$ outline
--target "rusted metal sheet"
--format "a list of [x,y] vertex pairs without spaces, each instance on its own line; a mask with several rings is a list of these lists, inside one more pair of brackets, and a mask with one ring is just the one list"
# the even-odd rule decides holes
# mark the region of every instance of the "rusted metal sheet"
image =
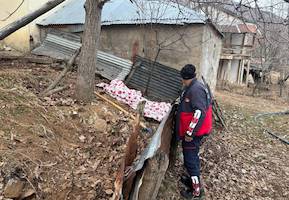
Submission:
[[159,127],[158,131],[160,132],[160,145],[156,152],[154,156],[150,158],[146,161],[146,164],[143,169],[142,181],[141,184],[138,184],[138,195],[133,195],[136,197],[132,200],[152,200],[156,199],[159,189],[164,178],[167,170],[169,166],[170,159],[170,151],[172,138],[174,129],[173,125],[175,109],[174,106],[169,114],[163,125]]
[[[160,124],[158,128],[147,147],[142,153],[137,161],[133,160],[136,156],[137,144],[136,145],[137,138],[137,134],[139,130],[139,125],[129,139],[125,156],[123,163],[124,168],[121,168],[118,174],[123,175],[123,177],[118,176],[116,182],[117,188],[114,197],[119,197],[113,199],[117,200],[121,196],[125,199],[136,200],[152,200],[156,198],[159,189],[166,172],[169,165],[171,143],[173,136],[174,118],[175,108],[174,106]],[[121,191],[122,195],[117,195],[121,193]],[[123,184],[120,186],[121,182]]]
[[[133,131],[131,135],[128,140],[124,157],[119,170],[116,177],[115,184],[115,190],[112,200],[117,200],[121,198],[125,199],[129,199],[130,192],[134,181],[135,173],[131,173],[132,165],[137,155],[138,146],[138,142],[137,141],[140,129],[140,115],[138,114],[134,121]],[[128,177],[127,174],[131,174]]]
[[156,198],[160,187],[163,180],[166,172],[168,168],[170,160],[170,154],[171,142],[173,138],[174,119],[175,107],[173,107],[168,114],[163,120],[159,126],[150,143],[146,149],[142,154],[140,159],[134,164],[133,173],[135,173],[134,186],[130,194],[130,200],[152,200]]

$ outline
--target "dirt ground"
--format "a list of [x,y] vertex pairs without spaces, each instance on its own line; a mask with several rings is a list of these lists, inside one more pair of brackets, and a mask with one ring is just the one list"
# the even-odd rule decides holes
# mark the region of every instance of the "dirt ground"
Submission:
[[[285,200],[289,199],[289,167],[288,163],[289,155],[289,146],[282,143],[262,131],[265,126],[281,132],[288,138],[289,132],[288,116],[279,117],[269,123],[264,122],[264,126],[257,124],[254,119],[256,114],[266,112],[275,112],[289,110],[289,105],[283,100],[278,99],[274,101],[262,98],[255,98],[248,96],[221,91],[217,91],[216,96],[223,110],[229,127],[228,131],[215,130],[213,134],[205,140],[201,150],[202,181],[206,192],[206,199],[225,199],[232,200],[236,199],[269,200]],[[179,194],[179,190],[184,187],[178,182],[180,176],[183,172],[182,162],[180,157],[175,166],[170,169],[162,186],[158,199],[182,199]]]
[[[10,180],[17,180],[24,184],[18,184],[22,196],[29,196],[25,199],[33,199],[37,198],[50,200],[81,199],[109,199],[113,192],[113,184],[116,173],[123,155],[126,142],[132,130],[132,123],[130,119],[100,99],[95,99],[93,103],[86,105],[77,104],[73,98],[73,94],[75,79],[75,73],[70,73],[61,84],[70,85],[70,89],[50,97],[40,98],[40,94],[56,76],[59,72],[45,65],[30,65],[18,63],[11,64],[1,62],[0,68],[0,200],[4,200],[4,192]],[[217,91],[216,95],[225,115],[229,128],[228,132],[215,129],[213,134],[204,142],[201,152],[202,166],[202,178],[206,192],[206,199],[272,199],[276,200],[289,199],[289,182],[288,147],[263,132],[263,127],[255,122],[254,117],[257,113],[289,110],[289,105],[285,101],[277,99],[273,101],[263,98],[255,98],[248,96],[221,91]],[[178,181],[179,175],[183,172],[181,158],[167,174],[162,186],[158,199],[180,199],[179,190],[181,186]],[[289,125],[287,119],[277,117],[275,122],[271,119],[264,119],[264,123],[274,130],[288,135]],[[140,152],[149,141],[149,134],[142,132],[140,138]],[[152,128],[156,129],[157,123],[148,123]],[[97,82],[106,81],[98,77]]]
[[[70,73],[61,84],[71,84],[71,89],[50,97],[40,98],[40,94],[56,76],[60,72],[54,70],[47,66],[30,66],[19,63],[7,66],[2,63],[0,69],[0,178],[0,200],[4,199],[5,191],[7,196],[16,195],[18,189],[12,188],[12,193],[6,188],[10,180],[18,180],[17,184],[12,184],[14,188],[18,184],[24,196],[33,193],[28,197],[34,200],[36,196],[41,199],[61,200],[68,199],[109,199],[112,195],[115,176],[124,154],[125,145],[132,130],[132,121],[121,112],[99,99],[95,99],[91,104],[87,105],[76,104],[73,96],[75,73]],[[143,149],[151,137],[146,133],[142,131],[139,141],[139,152]],[[157,123],[150,122],[150,126],[155,130]],[[106,81],[98,78],[97,82]],[[128,110],[133,111],[123,105]]]
[[[251,96],[258,97],[274,101],[280,101],[280,87],[276,82],[275,80],[275,84],[261,84],[257,87],[254,86],[256,85],[250,84],[249,83],[249,87],[239,86],[241,85],[227,84],[218,84],[217,86],[218,90],[228,91],[228,92],[242,95],[247,96]],[[282,99],[287,102],[289,103],[289,81],[286,81],[282,90]]]

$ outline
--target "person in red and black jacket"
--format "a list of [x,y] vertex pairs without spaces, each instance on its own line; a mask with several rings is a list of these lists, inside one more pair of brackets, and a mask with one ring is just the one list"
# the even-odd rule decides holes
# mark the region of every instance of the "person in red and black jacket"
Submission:
[[210,134],[212,130],[212,99],[207,88],[204,85],[204,84],[197,80],[196,75],[196,70],[195,66],[191,64],[186,64],[182,69],[180,73],[183,80],[184,89],[180,97],[180,102],[178,106],[176,118],[176,130],[178,134],[179,139],[182,140],[182,144],[184,160],[184,165],[189,175],[189,178],[182,177],[181,181],[188,186],[189,184],[189,189],[180,193],[185,197],[192,199],[196,199],[200,198],[201,194],[200,173],[200,169],[199,150],[202,138],[206,135]]

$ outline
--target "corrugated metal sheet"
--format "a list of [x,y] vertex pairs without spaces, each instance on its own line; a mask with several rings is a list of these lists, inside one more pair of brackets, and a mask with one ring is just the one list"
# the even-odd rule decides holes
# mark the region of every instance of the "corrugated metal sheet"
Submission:
[[136,57],[136,64],[133,69],[126,82],[128,86],[142,91],[144,92],[149,80],[150,75],[151,79],[148,86],[147,95],[149,97],[153,97],[164,101],[168,101],[175,100],[179,96],[182,86],[181,82],[181,78],[178,70],[172,68],[161,64],[156,62],[156,63],[147,59],[140,57]]
[[[150,23],[161,24],[175,24],[179,25],[197,23],[205,23],[206,19],[204,14],[167,0],[160,1],[156,0],[152,1],[144,0],[133,1],[133,3],[129,0],[112,0],[106,3],[102,11],[102,25],[125,24],[146,24]],[[37,23],[38,24],[44,26],[50,25],[69,24],[84,24],[85,20],[85,15],[84,4],[85,0],[70,0],[61,7],[58,7],[55,12],[46,18]]]
[[[81,47],[81,43],[79,43],[80,39],[71,34],[61,33],[55,34],[49,33],[44,41],[41,46],[33,50],[32,53],[38,55],[42,55],[47,56],[58,59],[64,59],[68,60],[72,56],[75,51]],[[100,51],[98,51],[97,60],[98,60],[97,69],[97,73],[110,80],[117,79],[124,80],[131,70],[132,62],[128,60],[120,58],[116,56]]]
[[101,71],[97,72],[102,75],[104,77],[110,80],[116,79],[123,80],[124,80],[127,75],[129,74],[133,63],[131,61],[124,59],[118,57],[104,52],[98,51],[98,57],[97,55],[98,63],[97,68]]

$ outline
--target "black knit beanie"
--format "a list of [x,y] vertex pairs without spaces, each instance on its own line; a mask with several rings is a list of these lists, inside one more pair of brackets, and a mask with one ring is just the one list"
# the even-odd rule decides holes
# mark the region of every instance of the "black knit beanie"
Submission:
[[194,65],[190,64],[185,65],[182,69],[181,68],[180,74],[182,78],[186,80],[195,78],[196,76],[196,72],[195,74],[196,69]]

